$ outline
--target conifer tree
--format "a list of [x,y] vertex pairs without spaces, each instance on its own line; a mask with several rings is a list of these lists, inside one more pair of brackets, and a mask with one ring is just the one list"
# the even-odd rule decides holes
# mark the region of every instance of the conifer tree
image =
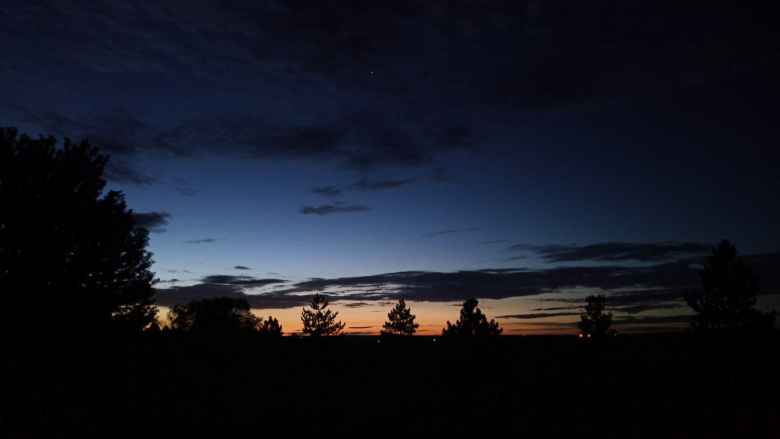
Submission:
[[774,327],[775,313],[764,313],[755,308],[759,287],[758,281],[747,264],[738,255],[736,246],[725,240],[712,250],[712,255],[706,259],[701,276],[703,291],[686,295],[686,299],[690,307],[697,313],[692,322],[692,329],[702,331],[725,329],[770,329]]
[[447,321],[441,336],[497,336],[501,334],[502,330],[496,321],[492,319],[489,322],[486,317],[478,307],[478,299],[472,298],[464,302],[460,314],[460,318],[454,325]]
[[586,337],[600,338],[606,335],[615,333],[609,329],[612,323],[612,313],[605,312],[606,298],[602,295],[591,295],[586,298],[587,303],[584,311],[581,315],[581,320],[578,324],[579,328]]
[[346,324],[336,320],[339,313],[326,309],[329,303],[326,297],[319,294],[315,294],[309,307],[311,309],[303,308],[301,318],[303,325],[303,333],[313,337],[340,335]]
[[415,315],[411,313],[410,308],[405,303],[404,299],[400,298],[398,303],[395,306],[388,314],[388,319],[384,324],[380,334],[385,335],[406,335],[410,336],[414,334],[419,325],[415,321]]

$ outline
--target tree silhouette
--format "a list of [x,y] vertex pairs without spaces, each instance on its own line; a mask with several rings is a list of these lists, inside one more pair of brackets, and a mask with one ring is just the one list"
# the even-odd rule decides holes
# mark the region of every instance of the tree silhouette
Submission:
[[319,294],[315,294],[310,305],[310,309],[303,308],[301,318],[303,325],[303,333],[313,337],[324,336],[340,335],[345,325],[344,323],[336,320],[338,313],[326,309],[328,305],[328,301],[326,297]]
[[388,319],[384,324],[380,334],[385,335],[408,335],[410,336],[414,334],[419,325],[415,321],[415,315],[411,313],[410,309],[405,303],[404,299],[400,298],[398,303],[395,306],[388,314]]
[[257,331],[262,335],[272,337],[281,337],[283,333],[281,325],[277,319],[269,316],[266,320],[259,320],[257,327]]
[[609,329],[612,323],[612,313],[605,312],[606,298],[602,295],[591,295],[586,298],[587,303],[584,311],[581,315],[581,319],[578,325],[585,337],[598,339],[608,335],[614,334],[614,330]]
[[195,301],[185,304],[177,304],[169,312],[168,317],[172,330],[198,332],[207,332],[211,333],[220,332],[255,331],[262,322],[250,312],[250,307],[246,300],[227,297],[219,297]]
[[447,321],[446,328],[443,329],[442,336],[496,336],[501,334],[502,330],[496,321],[492,319],[488,322],[487,318],[477,306],[479,301],[472,297],[463,303],[459,319],[454,325]]
[[[108,158],[86,142],[76,144],[67,139],[59,146],[53,137],[33,139],[10,128],[0,128],[0,288],[6,308],[4,322],[12,327],[36,325],[34,329],[54,329],[58,332],[112,327],[139,331],[155,320],[156,308],[153,304],[153,274],[149,269],[152,263],[151,254],[146,251],[148,231],[136,226],[132,213],[126,206],[123,194],[115,191],[104,192],[105,183],[104,171]],[[36,314],[36,319],[29,319],[32,309]]]
[[749,267],[738,255],[735,245],[725,240],[712,250],[712,255],[707,257],[701,276],[703,290],[696,294],[687,294],[686,301],[697,314],[692,321],[692,329],[703,331],[721,329],[748,329],[773,328],[776,313],[763,313],[754,308],[759,290],[759,284]]

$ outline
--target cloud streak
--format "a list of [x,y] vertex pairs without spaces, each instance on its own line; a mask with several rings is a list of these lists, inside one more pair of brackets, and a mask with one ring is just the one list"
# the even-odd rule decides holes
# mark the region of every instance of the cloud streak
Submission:
[[184,241],[187,244],[208,244],[216,242],[217,240],[213,238],[203,238],[199,239],[195,239]]
[[418,179],[414,178],[398,179],[376,180],[370,180],[366,178],[362,178],[351,185],[350,188],[361,191],[379,191],[398,188],[415,183]]
[[267,279],[261,279],[250,276],[222,275],[210,275],[201,279],[201,282],[208,284],[214,284],[238,286],[251,287],[265,286],[275,284],[286,283],[286,280],[273,278]]
[[510,251],[529,251],[538,255],[548,262],[573,262],[590,261],[611,262],[624,261],[655,262],[672,260],[678,258],[705,254],[711,250],[711,246],[699,243],[687,242],[632,243],[628,242],[607,242],[583,246],[571,245],[545,245],[517,244],[510,247]]
[[474,232],[482,229],[478,227],[467,227],[469,228],[448,229],[430,232],[423,235],[423,237],[427,237],[429,238],[459,233]]
[[324,204],[317,206],[305,206],[301,208],[300,213],[307,215],[315,215],[322,216],[336,214],[365,212],[372,210],[369,207],[357,204],[346,205],[336,204]]
[[332,185],[330,186],[323,186],[312,188],[312,192],[318,195],[330,197],[336,197],[341,195],[343,191],[337,187]]

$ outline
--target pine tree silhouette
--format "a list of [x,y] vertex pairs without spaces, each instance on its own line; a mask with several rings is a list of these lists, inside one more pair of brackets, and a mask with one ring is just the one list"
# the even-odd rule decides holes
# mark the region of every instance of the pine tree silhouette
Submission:
[[405,303],[404,299],[400,298],[398,303],[395,306],[388,314],[388,319],[384,324],[380,334],[385,335],[408,335],[410,336],[414,334],[419,325],[415,321],[415,315],[411,313],[410,308]]
[[340,335],[346,324],[336,320],[338,313],[326,309],[329,303],[326,297],[319,294],[315,294],[310,305],[310,309],[304,308],[302,311],[301,318],[303,325],[303,333],[313,337]]
[[454,325],[447,321],[446,328],[443,329],[442,336],[497,336],[501,334],[502,330],[496,321],[492,319],[488,322],[487,318],[477,306],[479,301],[473,297],[463,303],[459,319]]
[[587,303],[584,311],[581,315],[581,319],[578,326],[582,333],[585,337],[598,339],[610,334],[614,334],[614,330],[609,330],[612,323],[612,313],[605,313],[606,298],[602,295],[591,295],[586,298]]
[[692,321],[692,329],[702,331],[722,329],[770,329],[774,327],[775,313],[764,313],[754,308],[759,290],[759,285],[749,266],[739,257],[735,245],[725,240],[712,250],[712,255],[707,257],[701,276],[703,291],[695,294],[691,293],[686,296],[686,301],[697,314]]
[[[114,191],[104,192],[106,183],[104,172],[108,158],[86,142],[76,144],[67,139],[58,147],[54,137],[33,139],[24,135],[18,136],[16,129],[0,129],[0,287],[6,311],[3,324],[58,334],[70,331],[88,331],[95,333],[107,328],[139,331],[153,322],[158,311],[153,302],[153,279],[151,254],[147,251],[148,231],[137,226],[133,213],[127,207],[122,193]],[[28,314],[34,310],[36,314],[34,327]]]
[[276,318],[270,316],[265,320],[259,320],[257,327],[257,331],[262,335],[272,337],[281,337],[283,333],[281,324],[279,322]]

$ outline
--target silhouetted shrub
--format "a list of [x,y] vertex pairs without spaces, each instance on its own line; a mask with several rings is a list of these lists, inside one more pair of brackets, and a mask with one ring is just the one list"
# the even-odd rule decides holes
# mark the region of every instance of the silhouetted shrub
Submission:
[[599,339],[607,335],[611,335],[616,332],[610,328],[612,321],[612,313],[605,312],[606,298],[602,295],[591,295],[586,298],[586,304],[584,312],[581,315],[581,319],[578,325],[579,328],[586,337]]
[[443,329],[442,336],[496,336],[501,334],[502,330],[496,321],[492,319],[488,322],[486,317],[478,307],[478,299],[471,298],[463,303],[459,319],[454,325],[447,321],[446,328]]
[[692,329],[700,331],[723,329],[769,329],[774,327],[775,313],[764,313],[754,308],[759,290],[759,284],[749,267],[738,255],[735,245],[725,240],[712,250],[712,255],[707,257],[701,276],[703,289],[700,293],[686,295],[686,301],[697,314],[692,321]]
[[172,329],[180,331],[203,332],[213,333],[218,332],[256,331],[261,321],[251,313],[249,305],[246,300],[227,297],[218,297],[194,301],[187,304],[177,304],[169,312],[168,317]]
[[385,335],[413,335],[419,326],[415,321],[416,316],[412,314],[410,309],[405,303],[404,299],[400,298],[398,303],[395,306],[388,314],[388,319],[384,324],[380,334]]
[[153,274],[149,269],[152,263],[150,253],[146,251],[148,231],[138,227],[120,192],[112,191],[105,193],[104,169],[108,159],[85,141],[77,144],[66,139],[60,147],[53,137],[33,139],[24,135],[18,136],[16,129],[0,129],[0,288],[6,309],[4,322],[14,327],[24,327],[43,330],[55,328],[57,333],[70,330],[97,330],[108,327],[139,331],[155,319],[156,308],[153,304]]
[[312,337],[340,335],[346,324],[336,320],[338,313],[326,309],[329,303],[326,297],[319,294],[315,294],[310,305],[310,309],[304,308],[302,311],[301,318],[303,325],[303,333]]

